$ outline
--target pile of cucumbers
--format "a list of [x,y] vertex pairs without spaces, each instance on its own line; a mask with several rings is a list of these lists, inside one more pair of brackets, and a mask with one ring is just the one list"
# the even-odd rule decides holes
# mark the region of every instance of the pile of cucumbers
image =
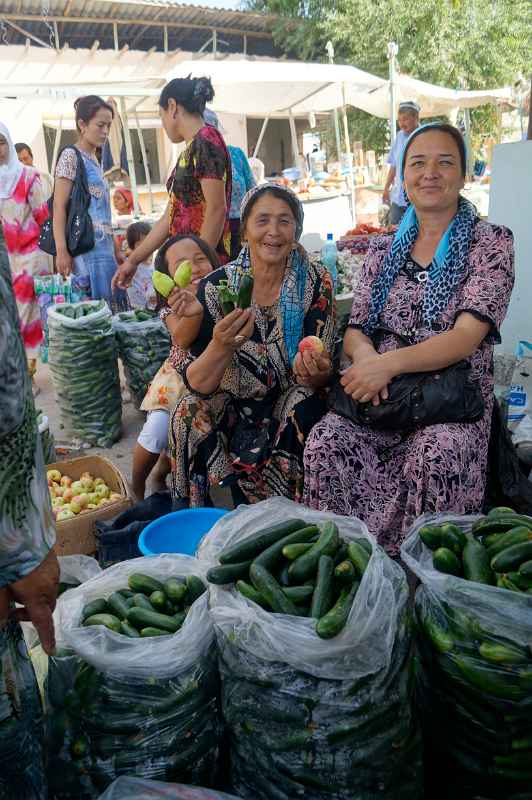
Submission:
[[372,544],[364,536],[348,543],[342,540],[336,524],[331,520],[317,526],[298,519],[290,519],[276,525],[260,530],[243,541],[225,548],[219,555],[220,565],[211,568],[207,574],[207,581],[219,585],[234,583],[240,594],[268,611],[295,616],[306,616],[316,619],[315,630],[319,637],[329,639],[339,635],[345,626],[363,576],[372,554]]
[[85,605],[82,611],[81,620],[83,626],[87,627],[101,625],[119,634],[132,638],[144,638],[170,635],[179,631],[185,621],[189,608],[207,589],[201,579],[194,575],[169,578],[163,583],[153,577],[140,573],[134,573],[128,577],[128,588],[118,589],[106,598],[96,598]]
[[532,595],[532,517],[516,514],[511,508],[499,507],[491,510],[488,515],[473,524],[471,532],[466,533],[457,525],[448,522],[440,525],[426,525],[420,528],[419,535],[423,543],[433,551],[433,566],[438,571],[463,578],[467,580],[517,592],[522,592]]
[[119,313],[113,317],[113,326],[118,346],[118,353],[123,364],[127,384],[135,406],[139,409],[149,386],[155,375],[169,354],[171,342],[170,337],[165,325],[154,311],[138,309],[134,311]]
[[57,305],[48,314],[49,338],[49,361],[55,396],[60,412],[61,425],[68,435],[95,446],[108,447],[120,438],[122,408],[117,356],[117,346],[111,322],[111,313],[104,301]]

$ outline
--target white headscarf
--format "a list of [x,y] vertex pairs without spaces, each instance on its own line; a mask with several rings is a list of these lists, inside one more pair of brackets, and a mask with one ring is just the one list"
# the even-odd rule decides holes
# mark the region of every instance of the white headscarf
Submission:
[[11,197],[23,171],[24,166],[19,160],[9,132],[6,126],[0,121],[0,133],[5,139],[9,146],[8,161],[4,164],[0,164],[0,199],[6,199]]

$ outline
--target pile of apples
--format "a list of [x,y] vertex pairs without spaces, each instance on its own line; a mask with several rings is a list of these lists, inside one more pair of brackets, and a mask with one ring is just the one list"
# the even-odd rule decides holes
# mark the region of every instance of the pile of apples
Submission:
[[111,491],[102,478],[94,477],[88,472],[84,472],[79,479],[75,481],[67,475],[62,475],[59,470],[53,469],[47,471],[47,478],[53,513],[57,521],[71,519],[84,512],[93,510],[105,504],[122,499],[122,495]]

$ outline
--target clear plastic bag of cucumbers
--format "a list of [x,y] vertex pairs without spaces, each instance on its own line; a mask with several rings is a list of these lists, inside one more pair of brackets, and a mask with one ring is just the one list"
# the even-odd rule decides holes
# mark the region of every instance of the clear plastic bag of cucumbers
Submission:
[[[60,597],[55,614],[59,653],[50,659],[46,688],[50,797],[70,800],[97,797],[122,773],[143,778],[207,785],[213,780],[218,757],[219,729],[217,697],[218,677],[213,629],[208,612],[203,569],[197,560],[188,556],[163,555],[158,557],[134,559],[116,565]],[[172,581],[173,587],[186,585],[186,592],[180,591],[180,602],[190,602],[183,621],[156,634],[151,630],[145,638],[139,631],[119,632],[112,618],[120,620],[122,607],[109,599],[120,590],[124,601],[131,599],[127,594],[133,574],[137,610],[145,628],[161,624],[162,612],[148,609],[138,599],[141,595],[148,601],[155,585]],[[105,610],[100,612],[101,619],[88,626],[82,624],[90,610],[94,620],[94,605],[107,597],[113,616]],[[171,620],[170,608],[164,618]]]
[[117,779],[98,800],[164,800],[168,798],[172,800],[239,800],[232,795],[199,787],[172,783],[166,783],[123,776]]
[[[502,560],[492,553],[488,559],[472,544],[473,538],[481,550],[496,539],[486,539],[496,534],[512,537],[509,517],[504,521],[499,511],[487,522],[484,518],[447,515],[424,516],[415,523],[402,547],[402,558],[422,582],[416,596],[416,627],[422,668],[419,681],[420,707],[423,714],[427,747],[426,771],[428,779],[427,796],[452,800],[524,800],[531,797],[532,767],[532,596],[524,591],[502,585],[492,567],[499,568]],[[445,574],[433,565],[435,552],[422,539],[434,546],[442,543],[434,540],[443,527],[444,544],[450,545],[455,527],[466,537],[460,558],[462,575]],[[514,545],[510,544],[502,565],[520,575]],[[444,562],[436,558],[436,567]]]
[[[419,798],[422,786],[420,736],[412,710],[412,683],[410,672],[410,637],[406,620],[407,588],[405,572],[370,538],[364,525],[355,519],[314,512],[284,498],[272,498],[256,505],[240,508],[220,520],[201,544],[198,557],[210,563],[209,577],[221,569],[220,558],[228,568],[227,554],[250,573],[250,585],[276,605],[287,553],[292,565],[312,551],[291,546],[314,543],[297,532],[314,525],[328,530],[333,522],[343,543],[365,540],[372,550],[353,595],[336,614],[343,619],[330,620],[336,634],[325,639],[319,635],[309,599],[291,597],[297,613],[275,611],[240,590],[235,582],[209,585],[211,613],[218,643],[222,690],[222,712],[230,737],[232,787],[238,796],[266,800],[286,800],[302,796],[310,800],[355,798],[393,800]],[[297,569],[298,585],[328,590],[317,573],[322,556],[309,567],[304,564],[305,582]],[[344,587],[346,576],[331,576]],[[342,594],[343,588],[333,586],[333,595]],[[336,553],[340,563],[344,562],[343,553]],[[295,530],[293,520],[304,526]]]
[[112,315],[105,301],[101,300],[53,306],[48,312],[49,336],[49,361],[56,399],[59,407],[61,424],[66,434],[89,444],[101,447],[109,447],[120,438],[122,409],[117,357],[117,346],[111,323]]
[[120,313],[113,317],[112,325],[117,339],[119,356],[123,363],[127,384],[135,406],[139,409],[149,386],[155,375],[169,354],[171,344],[170,337],[165,325],[154,311],[137,309],[133,311]]

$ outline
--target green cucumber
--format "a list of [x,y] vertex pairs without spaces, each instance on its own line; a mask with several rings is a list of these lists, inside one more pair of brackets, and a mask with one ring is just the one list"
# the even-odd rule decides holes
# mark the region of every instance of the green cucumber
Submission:
[[144,608],[134,607],[129,610],[127,621],[137,629],[141,629],[147,627],[152,627],[164,630],[174,634],[179,628],[179,623],[174,618],[154,611],[150,611]]
[[350,585],[357,577],[357,572],[351,560],[346,560],[335,566],[334,575],[335,579],[340,583],[344,585]]
[[245,581],[241,580],[236,581],[236,588],[243,596],[264,608],[269,609],[269,606],[262,594],[251,585]]
[[439,526],[431,525],[424,525],[419,530],[418,534],[423,543],[426,546],[433,551],[437,549],[441,546],[441,531]]
[[365,549],[361,545],[356,542],[351,542],[348,546],[348,553],[349,559],[353,564],[359,576],[362,577],[366,569],[370,559],[370,557]]
[[507,574],[500,574],[497,579],[497,587],[511,591],[520,593],[521,591],[519,587],[509,578]]
[[426,615],[422,621],[422,625],[427,635],[436,649],[443,654],[451,651],[454,649],[454,640],[452,636],[435,622]]
[[221,564],[239,563],[256,557],[269,547],[290,534],[308,527],[305,521],[298,519],[290,519],[286,521],[258,531],[237,544],[225,548],[220,552],[219,560]]
[[86,604],[83,608],[81,618],[82,621],[96,614],[100,614],[108,612],[108,608],[106,600],[99,598]]
[[[522,591],[526,591],[530,588],[532,588],[532,571],[529,577],[521,571],[519,572],[511,572],[507,574],[508,579]],[[530,564],[532,569],[532,561],[530,562],[525,562],[525,564],[520,566],[520,571],[526,564]]]
[[372,555],[373,549],[372,543],[367,538],[363,537],[356,537],[350,541],[360,545],[367,553],[370,557]]
[[186,577],[185,583],[187,588],[189,604],[191,605],[193,603],[202,595],[206,592],[207,588],[203,581],[198,577],[194,575],[190,575]]
[[107,603],[111,612],[121,620],[127,619],[129,608],[127,601],[119,592],[115,592],[109,596]]
[[121,620],[121,633],[131,638],[139,638],[140,636],[139,632],[131,625],[127,621]]
[[462,556],[464,576],[467,580],[488,585],[494,584],[494,577],[490,565],[490,559],[486,549],[472,534],[468,534],[465,546],[463,550]]
[[532,560],[522,562],[519,568],[519,575],[532,582]]
[[495,543],[488,547],[487,551],[490,559],[494,558],[499,553],[511,546],[529,541],[532,541],[532,531],[524,526],[518,526],[503,534],[498,534],[499,538]]
[[173,615],[173,619],[178,623],[179,629],[181,628],[185,621],[187,616],[187,612],[185,611],[181,611]]
[[255,557],[254,561],[261,566],[270,571],[274,570],[278,562],[282,557],[282,550],[287,545],[297,543],[306,543],[313,539],[319,532],[318,527],[314,525],[307,525],[306,527],[300,528],[275,542],[269,546]]
[[312,543],[298,543],[294,544],[285,546],[282,551],[282,555],[287,559],[291,561],[295,560],[297,558],[304,553],[305,553],[312,547]]
[[322,555],[318,563],[317,579],[313,593],[310,616],[314,618],[319,619],[325,615],[332,607],[334,603],[333,594],[334,561],[331,556],[326,555]]
[[173,602],[178,604],[182,602],[187,592],[187,587],[185,582],[177,579],[178,578],[170,578],[164,582],[164,591],[167,597]]
[[290,586],[289,564],[285,563],[281,568],[276,578],[281,586],[284,588]]
[[515,515],[516,512],[512,508],[508,507],[500,506],[502,507],[495,507],[489,511],[487,517],[492,518],[496,517],[497,518],[505,514],[511,514]]
[[133,606],[143,608],[149,611],[153,611],[155,610],[148,598],[144,594],[138,593],[133,596]]
[[346,625],[359,585],[358,580],[349,587],[343,589],[335,605],[323,616],[318,621],[316,625],[316,633],[322,638],[327,639],[332,638],[338,635]]
[[172,635],[168,631],[158,628],[150,626],[141,629],[140,634],[141,638],[147,638],[159,636],[165,636]]
[[129,599],[133,597],[134,596],[134,592],[128,589],[121,589],[117,591],[124,597],[124,598]]
[[501,533],[509,531],[513,528],[520,526],[527,527],[532,530],[532,518],[524,515],[513,514],[502,514],[498,517],[488,518],[484,518],[473,524],[472,531],[476,537],[483,536],[494,533]]
[[483,641],[479,647],[479,654],[487,661],[497,664],[513,664],[526,663],[528,659],[526,653],[515,645],[505,644],[489,641]]
[[257,591],[263,596],[274,612],[292,615],[298,615],[298,611],[293,602],[286,596],[281,587],[272,575],[262,566],[255,561],[251,564],[250,575],[253,584]]
[[346,542],[341,542],[340,546],[336,552],[334,558],[334,566],[337,566],[348,558],[348,546]]
[[439,548],[434,552],[433,559],[433,566],[438,571],[450,575],[461,576],[462,572],[462,566],[456,555],[450,550],[446,548]]
[[118,633],[122,632],[120,619],[113,615],[106,613],[97,613],[84,620],[83,625],[86,626],[93,626],[100,625],[105,627],[112,631]]
[[321,528],[321,533],[319,538],[308,551],[295,560],[291,565],[289,569],[290,580],[294,583],[301,584],[317,572],[318,564],[319,560],[322,555],[327,555],[334,556],[340,544],[338,528],[334,522],[325,522]]
[[164,587],[161,582],[147,575],[140,573],[136,573],[129,576],[128,581],[129,588],[136,593],[141,593],[148,595],[155,591],[163,591]]
[[235,582],[237,580],[246,578],[248,574],[252,561],[248,560],[243,562],[227,564],[213,567],[209,569],[206,576],[208,582],[218,585],[223,585]]
[[511,673],[503,673],[494,669],[492,665],[481,666],[477,657],[473,658],[463,655],[459,656],[453,654],[449,656],[467,682],[484,694],[489,694],[506,700],[521,700],[524,694]]
[[164,613],[167,609],[167,598],[166,594],[162,591],[155,591],[149,596],[149,600],[155,610]]
[[314,591],[314,587],[305,585],[297,586],[281,587],[283,592],[293,603],[303,603],[313,596]]
[[240,282],[240,285],[237,296],[237,308],[242,309],[246,309],[251,306],[254,283],[253,275],[248,272],[243,275]]
[[464,532],[456,525],[449,523],[444,523],[440,528],[441,547],[447,548],[453,552],[454,552],[459,558],[466,544],[466,538]]
[[501,573],[506,573],[518,569],[524,563],[532,559],[532,541],[529,541],[511,546],[497,554],[491,561],[491,567],[494,572]]

